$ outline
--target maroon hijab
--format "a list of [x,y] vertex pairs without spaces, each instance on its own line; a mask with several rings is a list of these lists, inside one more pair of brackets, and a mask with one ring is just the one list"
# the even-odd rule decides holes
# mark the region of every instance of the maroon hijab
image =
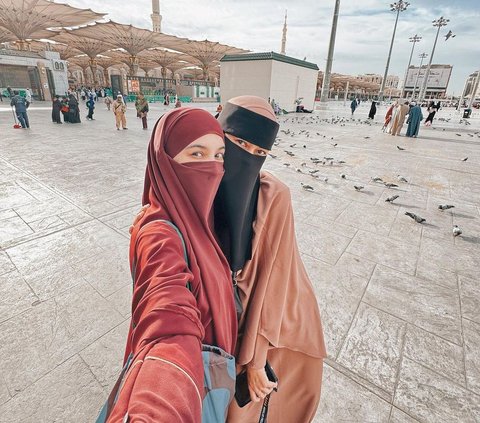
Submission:
[[223,164],[216,162],[193,162],[181,164],[174,161],[174,157],[188,145],[196,139],[207,134],[216,134],[223,138],[223,132],[217,120],[205,110],[189,108],[178,108],[167,113],[157,122],[149,144],[143,198],[143,204],[151,204],[141,222],[140,227],[153,220],[163,219],[168,220],[175,224],[182,234],[186,245],[189,262],[189,268],[193,275],[191,283],[192,291],[196,299],[205,331],[204,343],[219,346],[229,353],[233,353],[237,336],[237,324],[232,283],[229,266],[212,232],[212,205],[223,174]]

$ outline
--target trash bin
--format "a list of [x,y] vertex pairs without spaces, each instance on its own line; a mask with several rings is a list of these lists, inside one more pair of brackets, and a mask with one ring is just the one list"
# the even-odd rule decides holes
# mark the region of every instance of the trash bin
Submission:
[[472,113],[472,109],[468,108],[466,108],[465,110],[464,108],[463,118],[470,118]]

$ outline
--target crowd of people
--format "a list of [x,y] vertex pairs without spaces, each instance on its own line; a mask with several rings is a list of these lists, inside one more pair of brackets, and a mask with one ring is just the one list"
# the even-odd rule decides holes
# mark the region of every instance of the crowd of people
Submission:
[[[424,118],[422,111],[421,105],[414,101],[407,101],[397,100],[388,107],[384,120],[382,131],[395,136],[399,136],[405,122],[407,126],[406,136],[414,138],[418,136],[421,123]],[[441,102],[430,101],[427,106],[428,115],[424,123],[427,127],[432,125],[435,116],[437,112],[441,107]],[[374,120],[377,110],[378,101],[372,100],[368,115],[368,120]],[[360,103],[359,98],[352,98],[350,104],[351,114],[352,118]]]
[[[383,131],[388,133],[394,136],[399,135],[406,118],[407,127],[406,136],[408,137],[417,138],[420,128],[421,123],[424,118],[422,111],[421,105],[413,101],[406,101],[402,102],[397,100],[388,107],[384,120]],[[425,126],[431,126],[434,118],[437,112],[441,107],[441,102],[430,101],[427,108],[428,115],[424,122]]]

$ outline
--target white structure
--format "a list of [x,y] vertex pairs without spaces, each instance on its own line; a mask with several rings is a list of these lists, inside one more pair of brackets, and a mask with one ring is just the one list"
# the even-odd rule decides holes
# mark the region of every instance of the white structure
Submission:
[[[453,67],[450,65],[443,65],[437,64],[431,66],[430,70],[424,98],[441,98],[445,97]],[[403,89],[406,97],[412,97],[414,88],[417,95],[423,84],[427,67],[427,65],[423,65],[421,68],[413,66],[409,67]]]
[[35,52],[18,50],[0,49],[0,90],[4,90],[8,86],[14,88],[23,89],[30,88],[36,99],[50,101],[55,94],[60,95],[65,95],[68,90],[68,85],[67,66],[65,61],[61,60],[58,52],[51,51]]
[[155,32],[161,32],[161,25],[162,17],[160,13],[160,7],[159,0],[152,0],[152,12],[151,16],[152,22],[152,30]]
[[313,109],[314,105],[318,72],[318,65],[273,52],[267,53],[252,53],[224,56],[220,61],[221,100],[223,104],[231,98],[241,95],[256,95],[269,100],[275,100],[283,110],[295,111],[297,99],[302,98],[301,104],[307,109]]

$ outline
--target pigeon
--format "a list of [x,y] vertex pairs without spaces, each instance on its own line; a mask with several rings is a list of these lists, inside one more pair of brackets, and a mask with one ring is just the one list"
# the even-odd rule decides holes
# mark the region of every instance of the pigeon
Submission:
[[456,225],[454,225],[453,230],[453,236],[456,237],[462,234],[462,230]]
[[455,207],[454,205],[450,205],[446,204],[444,205],[440,205],[439,204],[438,209],[442,211],[450,209]]
[[314,188],[311,186],[310,185],[301,183],[303,189],[307,191],[314,191]]
[[414,220],[418,223],[422,223],[426,221],[427,220],[413,213],[409,212],[405,212],[405,214]]
[[313,175],[314,174],[320,171],[318,169],[314,169],[316,170],[312,170],[308,172]]
[[273,158],[274,159],[278,158],[277,157],[276,155],[269,153],[269,156]]
[[365,136],[364,139],[369,139],[370,137],[369,136]]
[[462,136],[462,135],[458,133],[455,134],[460,137]]
[[342,160],[338,160],[337,163],[340,164],[345,164],[346,162]]
[[453,38],[456,37],[456,34],[452,34],[454,33],[450,30],[449,31],[445,36],[445,40],[446,42],[449,38]]
[[384,183],[384,184],[387,188],[391,188],[398,187],[398,185],[393,183]]
[[323,180],[324,182],[328,182],[329,178],[327,177],[326,176]]
[[403,151],[406,149],[404,148],[403,148],[397,145],[398,146],[396,146],[398,150]]
[[355,190],[359,192],[363,189],[365,188],[362,186],[360,186],[354,185]]
[[468,157],[464,157],[466,158],[462,159],[463,162],[466,162],[468,159]]
[[[307,146],[305,145],[303,145],[303,148],[307,148]],[[306,136],[309,137],[309,135]]]
[[383,183],[383,182],[382,178],[378,177],[375,177],[371,178],[372,182],[379,182]]
[[284,166],[289,167],[290,167],[291,164],[289,163],[283,163]]
[[290,151],[284,150],[286,154],[292,157],[296,155],[294,153]]
[[408,183],[408,180],[402,176],[401,175],[397,175],[397,179],[401,182]]
[[332,144],[333,147],[335,147],[339,144],[337,143]]
[[334,160],[334,158],[330,157],[324,157],[325,160],[328,161]]
[[344,179],[346,179],[346,175],[345,174],[341,174],[341,178]]
[[306,162],[302,162],[301,165],[302,167],[306,167],[307,165],[307,163]]
[[295,172],[302,173],[303,173],[301,169],[299,168],[294,169],[297,171]]
[[394,196],[390,196],[386,198],[385,202],[393,203],[393,201],[395,201],[398,197],[399,199],[399,195],[392,195]]
[[315,157],[311,157],[310,160],[313,161],[319,161],[320,159]]
[[292,148],[294,148],[296,145],[296,143],[294,143],[289,146]]

